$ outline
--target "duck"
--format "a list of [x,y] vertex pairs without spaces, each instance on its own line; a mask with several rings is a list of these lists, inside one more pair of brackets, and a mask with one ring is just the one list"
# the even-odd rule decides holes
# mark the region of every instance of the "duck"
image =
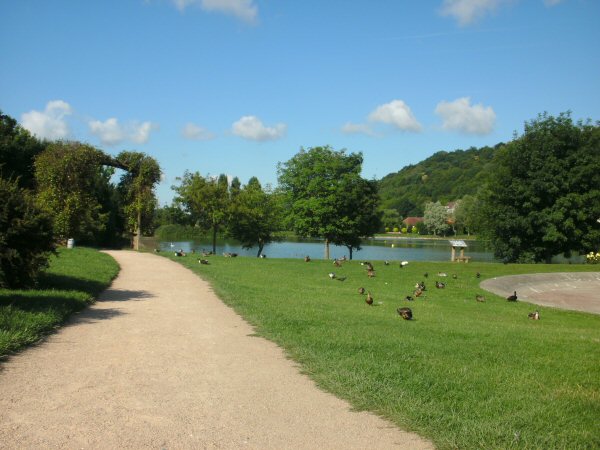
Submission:
[[330,279],[334,279],[336,278],[336,274],[334,272],[330,272],[328,275]]
[[384,260],[384,264],[385,266],[389,266],[390,264],[388,260],[386,260],[385,262]]
[[514,291],[513,295],[508,296],[506,299],[508,301],[512,302],[516,302],[518,298],[517,295],[516,291]]
[[370,269],[372,270],[368,270],[367,273],[368,277],[371,278],[375,277],[375,274],[374,270]]
[[374,271],[374,269],[373,265],[369,262],[363,262],[365,263],[361,263],[361,265],[365,266],[368,272],[369,271]]
[[400,264],[401,268],[409,264],[409,262],[407,261],[402,261]]
[[476,278],[480,278],[481,276],[480,272],[477,272],[476,274]]
[[443,277],[447,277],[447,274],[444,272],[438,272],[438,276]]
[[423,293],[424,292],[420,289],[416,289],[413,293],[414,296],[416,297],[420,297]]
[[404,319],[407,320],[412,320],[413,317],[411,309],[406,307],[402,307],[397,309],[398,314]]
[[365,301],[370,307],[373,303],[373,298],[370,292],[368,292],[367,297]]
[[308,255],[304,257],[304,261],[306,262],[310,262],[311,260],[310,255],[309,257]]
[[457,279],[457,277],[458,279],[457,274],[453,274],[452,277],[453,279]]
[[475,297],[477,302],[485,302],[485,297],[483,295],[477,294]]
[[537,310],[533,312],[528,314],[528,317],[533,320],[539,320],[540,318],[539,312]]
[[408,295],[405,298],[406,301],[414,301],[414,298],[412,296]]
[[441,289],[445,288],[445,283],[437,281],[435,282],[436,288]]
[[208,260],[204,259],[202,259],[198,260],[199,263],[203,265],[208,265],[210,264]]
[[360,287],[358,288],[358,292],[360,295],[364,295],[365,293],[365,289],[364,287]]
[[333,265],[336,267],[341,267],[341,262],[339,260],[335,259],[334,258]]
[[424,278],[428,278],[428,272],[426,272],[423,274]]

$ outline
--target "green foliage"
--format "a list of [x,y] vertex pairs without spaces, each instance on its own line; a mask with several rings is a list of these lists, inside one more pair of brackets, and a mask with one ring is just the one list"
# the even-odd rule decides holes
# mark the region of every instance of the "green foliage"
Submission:
[[[600,442],[600,431],[597,426],[600,403],[600,316],[537,306],[523,302],[511,303],[500,297],[480,291],[480,280],[499,276],[542,271],[552,272],[593,271],[595,266],[557,265],[539,266],[472,263],[467,264],[412,262],[401,270],[396,266],[374,262],[377,277],[367,278],[364,267],[350,260],[334,272],[348,278],[342,283],[328,278],[331,262],[314,260],[309,265],[300,259],[292,260],[214,257],[209,266],[200,266],[195,258],[174,258],[211,282],[218,295],[254,326],[258,334],[272,340],[282,347],[321,388],[349,401],[355,410],[371,411],[432,440],[438,449],[493,449],[526,448],[563,449],[596,448]],[[430,274],[425,294],[409,303],[403,299],[414,291],[414,284],[422,280],[424,271]],[[448,276],[446,289],[435,289],[433,273],[457,274],[456,280]],[[416,320],[404,322],[395,311],[400,306],[411,306]],[[375,305],[369,307],[357,292],[359,285],[373,293]],[[532,322],[526,315],[534,309],[540,310],[541,320]],[[486,303],[478,303],[475,294],[485,294]]]
[[222,228],[226,226],[230,204],[230,196],[228,191],[227,178],[223,175],[215,179],[209,176],[205,177],[201,176],[198,172],[193,173],[186,171],[184,175],[180,180],[180,185],[172,188],[177,194],[174,200],[177,204],[181,205],[190,218],[192,223],[206,230],[211,230],[213,237],[213,252],[216,252],[216,243],[217,235]]
[[272,192],[263,190],[257,178],[253,177],[244,188],[237,192],[231,203],[230,212],[230,217],[228,221],[228,232],[232,237],[240,242],[243,248],[248,249],[258,246],[257,256],[261,255],[264,245],[275,240],[276,234],[281,228],[281,221],[282,211],[276,197]]
[[102,212],[102,208],[95,192],[95,185],[101,176],[100,171],[100,163],[105,158],[102,152],[90,146],[76,142],[53,142],[45,150],[37,156],[35,162],[35,171],[38,188],[37,197],[39,206],[52,215],[55,235],[63,241],[70,237],[79,240],[93,240],[95,235],[106,228],[107,214]]
[[380,220],[377,213],[378,199],[376,182],[362,179],[360,175],[363,160],[362,154],[353,153],[346,155],[344,151],[335,151],[327,146],[302,150],[286,163],[278,165],[279,184],[286,196],[288,226],[301,236],[321,237],[334,244],[347,246],[352,258],[352,249],[360,249],[361,238],[375,233],[380,227]]
[[450,226],[448,223],[449,216],[446,208],[438,202],[429,202],[425,204],[424,221],[425,226],[435,235],[446,235],[450,230]]
[[418,164],[406,166],[398,172],[390,174],[382,178],[379,183],[379,192],[381,199],[381,207],[385,209],[395,208],[402,217],[416,216],[422,216],[424,212],[424,205],[428,202],[439,201],[443,204],[461,198],[466,195],[475,195],[480,187],[485,183],[491,170],[493,157],[502,144],[498,144],[494,147],[472,148],[465,150],[458,150],[451,152],[438,152]]
[[156,228],[154,235],[160,241],[165,241],[202,240],[207,237],[206,230],[195,226],[175,224],[165,224],[167,225],[162,225]]
[[21,127],[14,118],[3,114],[0,110],[0,176],[7,179],[16,179],[21,187],[30,189],[34,189],[35,185],[34,172],[34,158],[45,149],[46,144],[34,137],[26,130]]
[[41,270],[45,268],[49,257],[54,250],[52,224],[50,217],[37,207],[33,198],[27,190],[19,188],[16,181],[11,181],[0,178],[0,229],[0,287],[20,287],[34,285]]
[[573,122],[568,112],[555,117],[545,114],[539,115],[537,119],[526,123],[524,134],[505,146],[497,155],[496,168],[491,178],[489,187],[483,196],[483,209],[485,232],[492,242],[497,257],[509,262],[549,261],[552,256],[564,253],[568,256],[573,252],[586,253],[600,247],[600,226],[597,221],[600,215],[600,126]]
[[399,213],[396,209],[383,209],[382,214],[381,221],[386,230],[395,228],[399,226],[402,221],[402,218]]
[[138,238],[146,230],[146,234],[152,235],[152,222],[157,201],[154,192],[155,185],[161,180],[161,168],[155,159],[140,152],[123,151],[117,156],[116,162],[127,171],[122,175],[118,188],[123,202],[122,209],[128,231]]
[[50,258],[50,267],[41,276],[36,290],[18,290],[0,289],[0,356],[6,355],[38,341],[46,334],[51,332],[58,326],[66,321],[74,312],[82,310],[103,290],[108,286],[119,270],[117,263],[108,255],[94,250],[78,247],[74,249],[59,249],[58,255]]

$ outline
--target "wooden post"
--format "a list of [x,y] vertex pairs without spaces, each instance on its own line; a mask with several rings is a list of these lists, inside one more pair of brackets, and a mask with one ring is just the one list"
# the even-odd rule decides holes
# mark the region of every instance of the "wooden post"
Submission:
[[455,248],[456,247],[452,246],[451,255],[451,262],[454,262],[455,260]]

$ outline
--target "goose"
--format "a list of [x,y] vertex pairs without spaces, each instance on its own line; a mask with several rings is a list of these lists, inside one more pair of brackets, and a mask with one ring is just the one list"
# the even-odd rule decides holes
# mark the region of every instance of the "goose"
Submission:
[[434,283],[436,284],[436,288],[441,289],[445,288],[445,283],[437,281]]
[[508,301],[512,302],[516,302],[518,298],[517,295],[516,291],[514,291],[513,295],[508,296],[506,299]]
[[390,264],[389,261],[385,260],[387,261],[384,261],[384,265],[387,266],[391,265]]
[[358,293],[362,295],[364,295],[365,291],[364,287],[359,287],[358,289]]
[[329,278],[331,279],[335,279],[336,277],[335,273],[333,272],[332,272],[328,274]]
[[203,265],[208,265],[210,264],[208,260],[204,259],[202,259],[198,260],[199,263]]
[[365,301],[370,307],[373,303],[373,297],[372,297],[370,292],[368,292],[367,297]]
[[407,320],[411,320],[413,316],[412,315],[412,311],[411,309],[406,307],[402,307],[397,309],[398,314],[404,319]]
[[409,262],[407,261],[402,261],[400,264],[401,267],[403,267],[409,264]]
[[540,318],[539,312],[536,310],[537,311],[528,314],[528,317],[533,320],[539,320]]
[[310,262],[311,260],[310,255],[309,257],[308,255],[304,257],[304,261],[306,262]]
[[443,272],[438,272],[438,276],[443,277],[447,277],[447,274]]
[[416,297],[420,297],[423,293],[424,292],[420,289],[418,289],[414,291],[413,295]]
[[334,258],[333,265],[337,267],[341,267],[341,262],[339,260],[335,259]]
[[368,277],[371,278],[375,277],[375,274],[374,270],[370,269],[372,270],[368,270],[367,273]]

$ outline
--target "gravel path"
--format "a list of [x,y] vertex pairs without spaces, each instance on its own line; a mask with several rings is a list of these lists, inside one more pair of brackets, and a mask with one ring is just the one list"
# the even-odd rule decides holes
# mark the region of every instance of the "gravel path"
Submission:
[[109,253],[121,264],[121,274],[93,306],[79,314],[68,324],[41,344],[12,357],[0,365],[0,448],[21,449],[59,448],[154,449],[348,449],[433,448],[432,444],[413,434],[404,432],[373,414],[352,412],[347,403],[321,391],[270,341],[252,336],[253,329],[216,297],[208,284],[178,264],[156,255],[118,251]]
[[554,273],[504,276],[485,280],[479,287],[505,297],[517,291],[518,299],[540,305],[600,314],[600,272],[580,272],[578,273]]

